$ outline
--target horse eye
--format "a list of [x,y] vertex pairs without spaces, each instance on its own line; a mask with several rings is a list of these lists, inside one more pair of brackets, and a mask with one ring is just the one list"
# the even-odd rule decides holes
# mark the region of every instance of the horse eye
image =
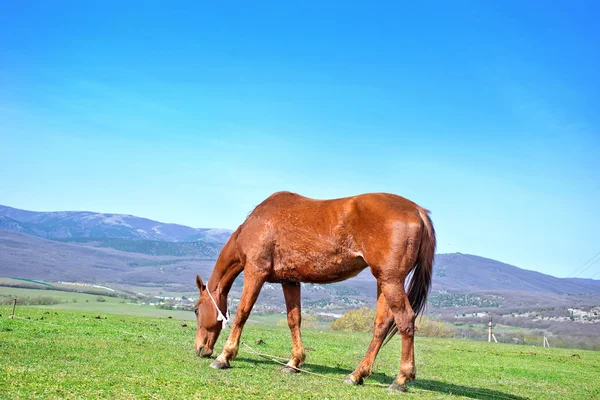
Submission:
[[195,315],[198,316],[198,310],[199,312],[198,308],[195,308],[194,311]]

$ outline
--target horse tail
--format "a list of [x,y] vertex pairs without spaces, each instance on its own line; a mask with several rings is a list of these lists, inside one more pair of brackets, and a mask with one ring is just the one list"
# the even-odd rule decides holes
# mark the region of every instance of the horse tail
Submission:
[[[434,227],[429,215],[430,212],[424,208],[418,207],[419,214],[423,223],[422,235],[417,259],[413,268],[407,294],[411,307],[417,317],[424,309],[429,292],[431,288],[433,263],[436,246],[436,239]],[[393,322],[386,336],[385,345],[398,331],[395,321]]]

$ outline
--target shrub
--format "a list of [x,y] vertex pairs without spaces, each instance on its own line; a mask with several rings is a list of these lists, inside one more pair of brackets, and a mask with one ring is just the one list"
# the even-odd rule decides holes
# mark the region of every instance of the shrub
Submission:
[[162,302],[156,305],[157,308],[161,309],[172,310],[176,308],[174,303],[166,301],[167,302]]
[[417,328],[417,335],[422,336],[428,337],[449,338],[454,337],[454,333],[453,329],[452,329],[442,322],[437,320],[433,320],[423,316],[421,316],[416,320],[415,324]]
[[[336,330],[358,332],[372,332],[376,314],[376,310],[364,306],[363,308],[346,312],[343,316],[330,324],[331,329]],[[417,334],[421,336],[430,337],[436,337],[447,338],[454,337],[454,331],[444,323],[440,321],[421,316],[415,323],[418,329]]]
[[97,302],[105,302],[106,300],[105,298],[101,296],[97,296],[96,299]]
[[347,312],[340,318],[334,321],[330,325],[330,329],[337,330],[355,332],[366,332],[373,331],[373,327],[376,314],[376,311],[367,307],[363,307],[357,310],[352,310]]

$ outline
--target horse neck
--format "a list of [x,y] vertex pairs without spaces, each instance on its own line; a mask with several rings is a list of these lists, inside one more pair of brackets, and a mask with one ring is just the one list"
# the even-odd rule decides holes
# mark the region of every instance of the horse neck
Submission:
[[243,267],[237,258],[233,236],[225,245],[219,256],[207,283],[207,287],[209,291],[216,294],[219,299],[220,308],[226,309],[227,297],[235,278],[241,273]]

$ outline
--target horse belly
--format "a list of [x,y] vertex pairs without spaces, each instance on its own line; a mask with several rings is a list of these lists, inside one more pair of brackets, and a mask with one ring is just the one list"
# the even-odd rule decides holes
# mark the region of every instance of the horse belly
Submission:
[[340,281],[351,278],[361,272],[367,265],[361,255],[349,253],[345,254],[333,253],[307,252],[303,253],[297,252],[289,252],[281,255],[273,266],[273,272],[269,278],[269,281],[276,282],[287,281],[313,283],[331,283]]

